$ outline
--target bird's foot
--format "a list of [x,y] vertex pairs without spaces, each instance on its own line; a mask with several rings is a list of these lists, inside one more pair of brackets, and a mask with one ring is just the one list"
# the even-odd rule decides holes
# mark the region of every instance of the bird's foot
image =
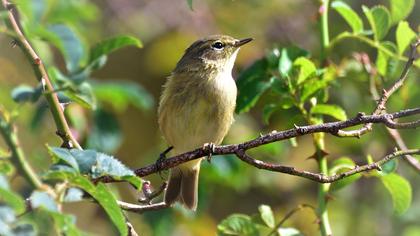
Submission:
[[214,153],[215,149],[215,144],[213,143],[205,143],[202,148],[205,152],[208,152],[207,158],[206,158],[209,163],[211,163],[212,155]]
[[166,160],[166,154],[167,154],[175,147],[171,146],[166,149],[166,150],[161,153],[160,153],[159,157],[156,161],[155,163],[156,169],[158,170],[159,176],[162,178],[160,179],[165,179],[162,177],[161,170],[163,162]]

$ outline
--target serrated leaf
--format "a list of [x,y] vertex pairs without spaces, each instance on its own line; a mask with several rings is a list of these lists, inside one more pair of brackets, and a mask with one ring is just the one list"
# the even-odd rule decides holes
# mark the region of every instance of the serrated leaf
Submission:
[[389,11],[383,6],[374,6],[374,7],[370,9],[366,6],[362,6],[363,11],[365,14],[368,20],[372,30],[373,31],[375,40],[378,41],[384,38],[388,32],[391,25],[391,17]]
[[411,12],[413,9],[415,4],[415,0],[390,0],[390,5],[391,13],[392,23],[395,24],[401,20],[405,19]]
[[363,24],[362,20],[354,10],[348,5],[344,2],[340,1],[334,1],[331,5],[331,7],[337,11],[345,20],[350,26],[351,27],[353,32],[356,33],[361,33],[363,30]]
[[297,84],[301,84],[302,83],[306,80],[312,76],[316,74],[316,67],[314,63],[308,59],[304,57],[298,57],[293,63],[293,65],[300,68],[298,77],[297,82]]
[[[352,159],[345,157],[343,157],[338,159],[333,162],[329,171],[330,175],[338,174],[352,169],[356,166]],[[357,180],[363,176],[359,173],[358,173],[345,178],[335,182],[331,184],[330,191],[337,191],[349,185]]]
[[416,33],[411,29],[407,21],[402,21],[400,22],[399,23],[396,32],[396,40],[399,54],[402,55],[407,48],[410,44],[412,40],[416,37]]
[[151,94],[139,84],[127,81],[111,82],[101,82],[103,81],[93,83],[93,91],[97,99],[102,102],[112,104],[113,108],[120,112],[127,110],[128,105],[132,105],[139,109],[143,110],[147,110],[152,108],[154,104],[153,98]]
[[260,205],[258,208],[260,215],[261,218],[266,225],[271,228],[274,228],[275,224],[275,221],[273,212],[270,206],[266,205]]
[[294,228],[279,228],[277,231],[279,235],[280,236],[304,236],[300,231]]
[[406,179],[396,173],[392,173],[387,175],[379,177],[390,194],[392,198],[394,209],[395,212],[400,215],[408,209],[411,204],[412,196],[412,189],[410,183]]
[[57,46],[63,54],[65,58],[67,70],[71,72],[77,71],[84,62],[86,57],[85,49],[81,41],[75,31],[67,26],[62,24],[56,24],[48,27],[49,30],[57,35],[60,40]]
[[339,120],[346,120],[347,118],[347,116],[345,112],[340,106],[329,104],[317,104],[311,108],[311,113],[314,114],[319,114],[328,115],[333,117]]
[[101,42],[100,42],[91,49],[90,57],[89,61],[92,62],[96,61],[96,60],[105,55],[107,55],[118,49],[129,46],[134,46],[140,48],[143,46],[141,41],[138,39],[134,37],[125,35],[120,35],[122,36],[117,36],[113,38],[107,39]]
[[238,214],[232,214],[227,218],[222,221],[217,227],[217,231],[218,235],[225,236],[229,235],[248,236],[257,236],[259,235],[258,230],[256,226],[248,215]]
[[53,197],[47,193],[45,192],[38,191],[34,191],[31,195],[30,197],[30,201],[32,209],[40,208],[41,207],[49,211],[56,212],[58,212],[58,208],[56,203]]

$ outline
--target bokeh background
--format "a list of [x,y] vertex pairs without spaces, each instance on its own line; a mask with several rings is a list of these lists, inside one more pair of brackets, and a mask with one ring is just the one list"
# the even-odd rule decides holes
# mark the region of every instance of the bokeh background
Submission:
[[[102,39],[121,34],[128,34],[140,38],[145,46],[141,49],[133,47],[122,49],[110,55],[106,66],[93,74],[92,80],[121,82],[130,81],[142,86],[154,98],[146,110],[131,105],[122,109],[116,109],[103,99],[102,112],[112,114],[117,120],[104,125],[111,129],[97,145],[113,145],[111,152],[128,166],[134,169],[154,162],[166,146],[157,124],[156,109],[162,85],[186,47],[198,38],[212,34],[227,34],[238,38],[251,37],[256,39],[240,51],[234,71],[234,76],[272,48],[289,46],[293,44],[306,49],[316,58],[319,53],[319,34],[317,22],[319,2],[312,0],[235,0],[193,0],[193,12],[184,0],[118,0],[98,0],[94,1],[74,1],[82,6],[78,18],[80,33],[86,45],[93,45]],[[259,170],[246,165],[232,156],[213,158],[212,163],[203,162],[200,177],[199,204],[197,212],[187,212],[180,207],[141,214],[127,214],[140,235],[215,235],[218,222],[233,213],[256,214],[261,203],[271,205],[278,220],[286,213],[301,203],[316,205],[317,184],[306,179]],[[335,193],[329,203],[330,218],[334,235],[420,235],[420,176],[403,162],[399,162],[398,171],[413,184],[413,206],[400,217],[393,213],[391,198],[377,178],[362,178],[354,184]],[[37,85],[30,66],[19,49],[11,47],[10,38],[0,33],[0,102],[6,109],[19,111],[21,115],[17,117],[20,140],[32,163],[40,171],[47,169],[50,161],[44,144],[59,145],[59,140],[54,135],[55,127],[49,112],[35,128],[33,122],[36,106],[32,104],[17,104],[11,99],[10,91],[19,84]],[[377,159],[392,151],[395,145],[383,127],[375,126],[375,131],[358,139],[341,139],[327,135],[326,144],[330,160],[345,156],[352,158],[358,163],[365,163],[367,154]],[[291,128],[298,113],[292,109],[275,113],[267,125],[262,120],[262,105],[269,93],[250,112],[237,115],[236,120],[224,143],[237,143],[257,137],[260,133]],[[369,94],[367,76],[355,62],[356,73],[344,75],[333,85],[330,101],[344,107],[349,117],[360,111],[369,113],[375,105]],[[254,156],[264,160],[281,163],[317,172],[317,163],[312,159],[308,159],[314,152],[311,136],[297,138],[297,147],[288,142],[274,143],[251,151]],[[77,215],[77,226],[96,235],[116,235],[115,231],[103,211],[93,204],[83,202],[66,205],[64,211]],[[412,73],[408,82],[390,101],[390,111],[417,106],[420,98],[419,74],[417,70]],[[85,137],[95,132],[94,113],[72,103],[67,112],[74,117],[73,124],[87,133],[79,132],[79,137],[86,143]],[[353,40],[347,40],[340,43],[331,54],[332,61],[351,60],[353,52],[366,52],[375,59],[375,50]],[[284,224],[297,228],[305,235],[318,235],[318,227],[315,214],[310,210],[302,210]],[[349,27],[336,12],[330,11],[330,34],[334,35]],[[114,191],[125,201],[135,202],[138,194],[124,184],[117,184]],[[361,5],[389,4],[387,0],[354,0],[346,2],[362,15]],[[414,148],[420,145],[419,131],[405,131],[401,132],[408,146]],[[408,20],[412,28],[418,32],[420,21],[420,4],[418,0]],[[46,61],[64,69],[64,61],[56,51],[45,53]],[[12,183],[24,196],[29,192],[22,178],[16,177]],[[147,177],[156,188],[162,181],[158,175]],[[47,5],[55,1],[43,1]],[[388,37],[393,40],[393,32]],[[386,78],[391,81],[397,78]]]

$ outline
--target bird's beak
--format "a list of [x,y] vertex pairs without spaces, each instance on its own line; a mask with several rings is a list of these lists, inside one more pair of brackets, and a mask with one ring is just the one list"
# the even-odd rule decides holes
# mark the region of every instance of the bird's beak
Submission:
[[235,44],[235,47],[239,47],[243,45],[248,43],[254,39],[252,38],[244,38],[246,39],[242,39],[238,40]]

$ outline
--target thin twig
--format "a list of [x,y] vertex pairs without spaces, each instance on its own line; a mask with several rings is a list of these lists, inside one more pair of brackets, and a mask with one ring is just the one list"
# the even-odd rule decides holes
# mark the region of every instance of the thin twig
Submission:
[[118,205],[124,210],[132,212],[141,213],[148,211],[151,211],[163,209],[170,207],[170,205],[168,205],[164,202],[157,203],[149,205],[143,205],[133,204],[121,201],[117,201]]
[[[386,106],[385,108],[386,103],[391,95],[399,89],[404,83],[408,76],[408,74],[416,58],[416,54],[417,48],[420,44],[420,39],[417,39],[416,42],[411,45],[411,50],[410,50],[408,59],[402,72],[398,80],[396,80],[392,86],[388,89],[384,89],[382,95],[379,99],[377,103],[376,107],[372,114],[375,115],[381,114],[384,111],[386,111]],[[337,133],[338,136],[347,137],[358,137],[372,130],[372,123],[366,123],[362,128],[355,130],[347,131],[339,130]]]
[[80,145],[74,137],[71,132],[65,117],[64,112],[60,105],[57,95],[53,92],[54,88],[48,74],[46,69],[41,59],[35,51],[23,33],[20,28],[14,12],[15,6],[11,3],[6,0],[1,0],[4,8],[7,12],[8,18],[8,27],[15,32],[16,36],[13,37],[17,45],[19,45],[26,56],[28,60],[31,64],[35,73],[37,80],[41,83],[45,83],[45,88],[46,90],[44,94],[46,99],[48,103],[54,119],[57,128],[57,132],[67,146],[71,147],[70,142],[72,143],[75,148],[81,149]]
[[295,208],[288,212],[279,222],[267,236],[275,235],[277,231],[284,223],[287,220],[296,213],[301,210],[306,209],[304,208],[309,208],[315,211],[315,207],[312,206],[308,204],[302,204],[300,205],[299,205]]

